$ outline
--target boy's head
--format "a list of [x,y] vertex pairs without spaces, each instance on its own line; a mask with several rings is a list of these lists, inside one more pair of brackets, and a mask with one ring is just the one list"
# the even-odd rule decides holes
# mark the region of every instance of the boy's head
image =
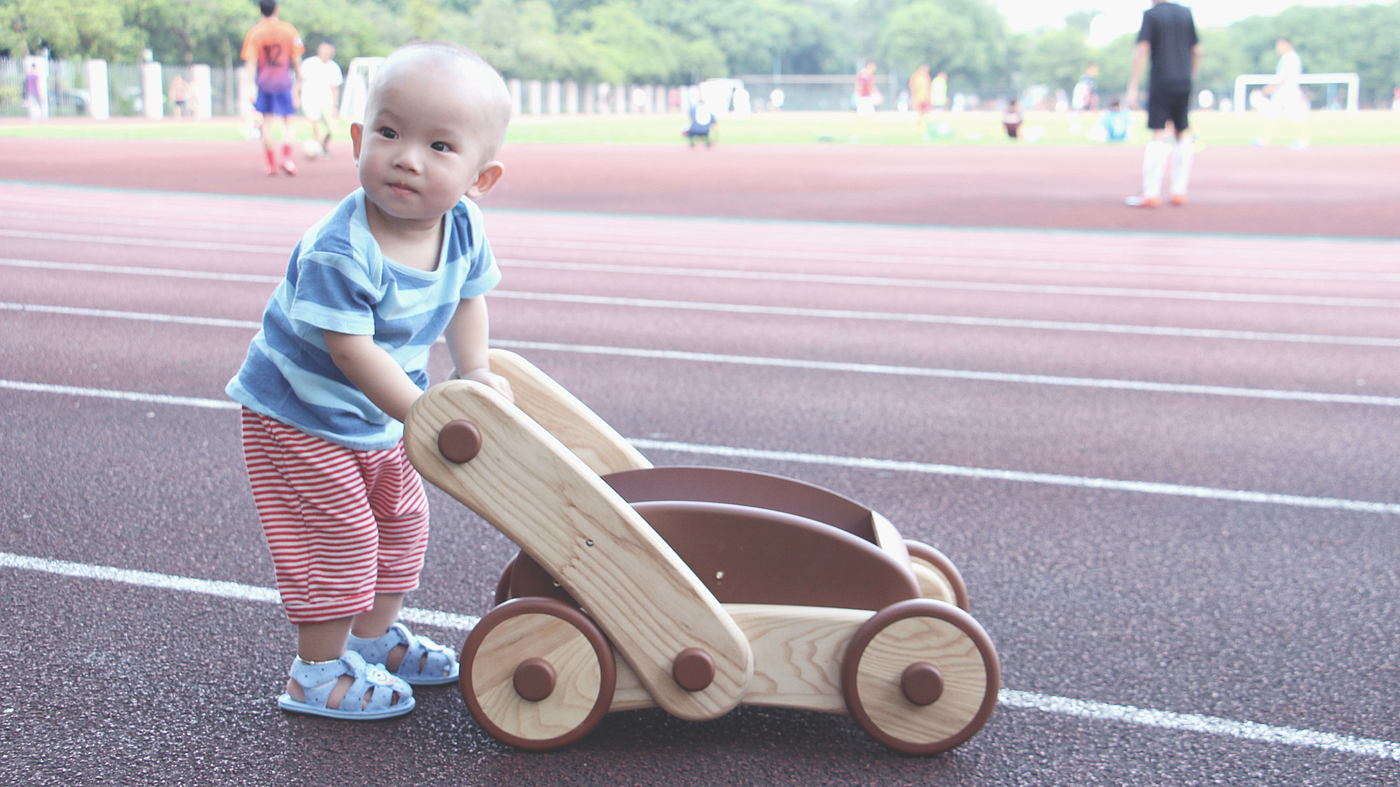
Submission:
[[263,17],[270,17],[277,13],[278,7],[276,0],[260,0],[259,5],[261,13]]
[[499,74],[479,56],[454,44],[423,42],[397,49],[378,68],[367,97],[363,124],[352,124],[351,134],[361,182],[369,199],[383,212],[398,218],[431,219],[447,213],[463,196],[477,198],[492,190],[504,169],[494,157],[504,138],[511,114],[510,94]]

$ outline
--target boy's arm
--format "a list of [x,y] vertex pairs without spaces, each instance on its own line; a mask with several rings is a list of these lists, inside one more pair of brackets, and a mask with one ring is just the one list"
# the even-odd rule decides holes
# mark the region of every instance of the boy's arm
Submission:
[[422,393],[390,354],[374,343],[372,336],[337,333],[329,330],[322,330],[331,357],[338,369],[372,402],[383,411],[400,422],[405,421],[411,406]]
[[489,322],[484,294],[461,300],[455,313],[443,334],[456,369],[457,378],[485,383],[513,401],[513,395],[508,381],[490,371],[488,350]]

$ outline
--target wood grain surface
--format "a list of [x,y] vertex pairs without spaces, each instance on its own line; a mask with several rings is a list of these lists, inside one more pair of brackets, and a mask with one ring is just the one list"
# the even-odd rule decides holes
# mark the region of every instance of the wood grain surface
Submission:
[[516,406],[562,443],[599,476],[627,470],[651,468],[652,464],[605,421],[558,383],[516,353],[494,348],[490,353],[491,370],[510,381]]
[[[590,641],[567,621],[546,614],[532,613],[505,620],[489,632],[472,661],[472,683],[480,708],[496,725],[509,734],[532,740],[547,740],[566,735],[584,722],[598,700],[602,671]],[[537,702],[525,700],[515,691],[513,679],[516,667],[528,658],[543,658],[557,674],[555,688],[549,696]]]
[[[713,719],[737,705],[748,688],[753,670],[752,654],[744,634],[704,586],[645,521],[574,454],[519,409],[485,385],[459,380],[434,386],[415,403],[405,429],[407,455],[421,474],[506,534],[552,574],[581,604],[622,654],[659,705],[682,719]],[[437,434],[445,424],[460,418],[476,424],[484,438],[481,451],[472,461],[458,465],[443,458],[437,447]],[[716,662],[716,677],[710,686],[696,693],[683,690],[670,677],[674,656],[690,647],[703,648]]]
[[[917,745],[931,744],[949,738],[962,730],[976,717],[987,690],[987,667],[974,641],[956,625],[936,618],[917,616],[895,621],[876,634],[861,654],[857,674],[857,692],[870,719],[886,734]],[[901,686],[902,671],[916,662],[927,662],[937,667],[945,681],[942,696],[931,705],[917,706],[904,696]]]

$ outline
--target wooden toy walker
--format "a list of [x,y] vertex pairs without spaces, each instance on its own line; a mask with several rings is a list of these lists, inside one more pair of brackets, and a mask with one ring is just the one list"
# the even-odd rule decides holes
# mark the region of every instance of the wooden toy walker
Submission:
[[421,474],[495,526],[522,548],[500,576],[495,605],[471,632],[461,650],[460,688],[475,720],[496,739],[524,749],[545,750],[570,744],[590,732],[607,712],[654,707],[691,721],[717,718],[741,703],[847,713],[874,739],[903,753],[926,754],[950,750],[978,733],[998,700],[999,666],[993,643],[967,610],[966,590],[954,564],[930,546],[903,539],[882,515],[834,492],[780,476],[705,467],[654,467],[612,428],[547,375],[513,353],[492,350],[491,367],[513,385],[514,405],[484,384],[455,380],[432,387],[413,407],[404,433],[408,456]]

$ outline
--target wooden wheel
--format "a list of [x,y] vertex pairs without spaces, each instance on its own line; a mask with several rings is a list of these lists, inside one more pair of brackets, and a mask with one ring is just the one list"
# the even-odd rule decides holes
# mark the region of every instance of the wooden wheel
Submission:
[[608,711],[616,687],[616,667],[611,646],[595,625],[580,610],[554,599],[527,597],[509,601],[491,610],[471,632],[461,652],[460,688],[474,718],[490,735],[510,745],[531,750],[546,750],[568,745],[589,733]]
[[967,588],[958,570],[951,560],[938,550],[922,542],[906,539],[905,544],[909,553],[913,569],[924,598],[942,601],[952,604],[965,611],[969,610],[969,604]]
[[969,614],[948,604],[926,599],[911,599],[882,609],[860,626],[849,644],[842,665],[842,691],[849,713],[872,738],[896,750],[910,754],[931,754],[950,750],[974,736],[988,720],[997,701],[999,682],[999,662],[989,636]]

